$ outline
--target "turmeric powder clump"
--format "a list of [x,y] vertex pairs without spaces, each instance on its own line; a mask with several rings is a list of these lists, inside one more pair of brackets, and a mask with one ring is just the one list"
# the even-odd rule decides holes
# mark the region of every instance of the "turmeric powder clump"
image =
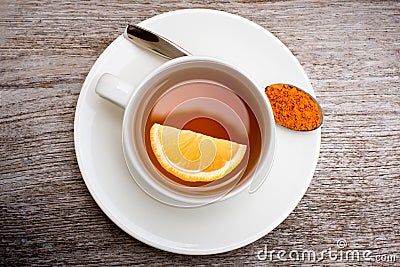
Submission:
[[319,106],[313,98],[306,93],[296,87],[285,84],[275,84],[266,88],[265,92],[270,102],[276,123],[290,129],[300,131],[307,131],[316,129],[322,124],[322,113]]

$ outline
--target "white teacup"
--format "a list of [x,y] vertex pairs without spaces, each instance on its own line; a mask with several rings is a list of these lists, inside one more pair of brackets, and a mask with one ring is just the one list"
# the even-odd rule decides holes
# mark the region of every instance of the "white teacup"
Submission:
[[[272,110],[265,94],[250,77],[237,67],[229,63],[215,58],[195,56],[187,56],[171,60],[163,64],[148,74],[140,84],[135,88],[111,74],[105,73],[99,78],[96,88],[97,94],[125,109],[123,123],[123,150],[127,166],[133,178],[143,191],[157,200],[170,205],[181,207],[194,207],[208,204],[230,198],[246,190],[250,193],[255,192],[265,180],[272,165],[275,148],[275,125]],[[145,128],[148,117],[156,102],[176,84],[181,83],[188,79],[188,73],[190,78],[210,80],[227,87],[242,99],[252,111],[258,122],[261,139],[257,161],[250,172],[238,171],[226,179],[218,179],[217,182],[196,187],[178,183],[165,178],[155,167],[149,157],[145,142]],[[241,118],[240,114],[232,114],[233,118]]]

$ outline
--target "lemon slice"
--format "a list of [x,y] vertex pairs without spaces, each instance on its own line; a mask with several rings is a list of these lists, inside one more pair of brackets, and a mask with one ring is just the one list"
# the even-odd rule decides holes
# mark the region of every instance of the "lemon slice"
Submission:
[[197,182],[208,182],[221,178],[232,171],[242,160],[245,154],[247,146],[230,141],[216,138],[188,130],[180,130],[176,128],[155,123],[150,130],[150,139],[152,149],[158,161],[165,170],[179,178],[186,181]]

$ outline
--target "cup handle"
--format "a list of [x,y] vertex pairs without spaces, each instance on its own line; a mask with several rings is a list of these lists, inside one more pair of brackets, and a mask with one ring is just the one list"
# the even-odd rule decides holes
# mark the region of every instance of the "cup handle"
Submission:
[[107,100],[115,104],[124,109],[128,103],[130,92],[133,92],[133,87],[128,83],[123,81],[116,76],[112,74],[108,73],[103,73],[100,77],[96,85],[95,90],[98,95]]

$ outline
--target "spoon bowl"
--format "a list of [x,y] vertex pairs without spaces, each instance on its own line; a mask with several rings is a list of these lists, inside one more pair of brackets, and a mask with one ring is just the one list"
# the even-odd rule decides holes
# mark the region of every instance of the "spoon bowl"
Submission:
[[[322,109],[317,100],[312,95],[296,86],[285,84],[273,84],[265,87],[265,92],[270,102],[274,114],[275,122],[279,125],[292,130],[301,131],[310,131],[320,128],[323,122],[323,114]],[[278,90],[279,94],[275,94]]]

